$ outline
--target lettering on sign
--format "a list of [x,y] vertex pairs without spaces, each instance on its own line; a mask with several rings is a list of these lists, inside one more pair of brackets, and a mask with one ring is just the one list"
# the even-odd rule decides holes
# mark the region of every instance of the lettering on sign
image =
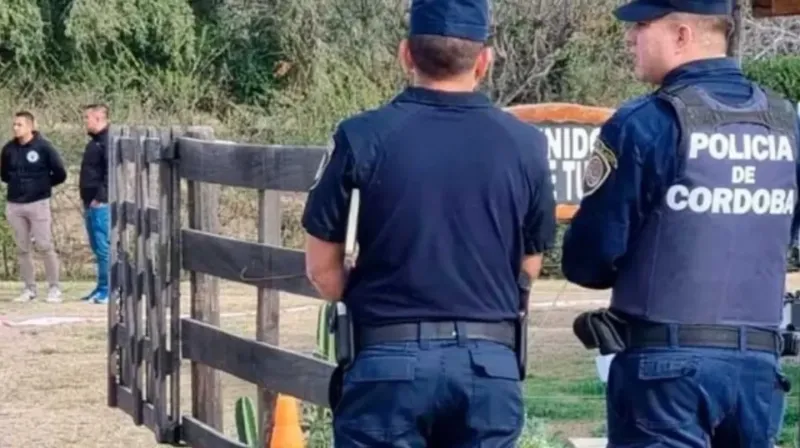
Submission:
[[540,125],[539,128],[546,134],[548,141],[548,154],[551,177],[554,184],[556,202],[566,204],[578,204],[583,194],[582,187],[583,174],[598,137],[600,128],[596,126],[566,125]]
[[[667,190],[666,205],[674,210],[700,214],[704,213],[741,215],[748,214],[793,215],[796,198],[794,182],[796,159],[792,141],[788,135],[774,134],[739,135],[731,134],[693,132],[689,138],[687,173],[698,170],[697,165],[709,166],[713,163],[727,163],[730,168],[729,182],[721,181],[719,186],[691,186],[680,184],[674,185]],[[761,183],[757,183],[758,172],[763,172],[766,179]],[[703,176],[699,173],[696,178]]]
[[559,220],[568,220],[572,218],[583,195],[583,175],[599,135],[601,125],[613,115],[614,109],[567,103],[543,103],[539,104],[511,106],[505,109],[523,121],[535,125],[546,134],[548,142],[548,151],[549,165],[553,183],[555,199],[558,205],[556,213]]

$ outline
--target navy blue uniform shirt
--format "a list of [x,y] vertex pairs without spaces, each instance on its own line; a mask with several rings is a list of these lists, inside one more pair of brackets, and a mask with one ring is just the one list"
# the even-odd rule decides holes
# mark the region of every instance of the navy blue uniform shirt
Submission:
[[[625,264],[629,249],[635,244],[643,222],[654,208],[663,198],[667,189],[676,179],[679,130],[676,116],[670,105],[651,94],[639,97],[621,106],[601,129],[599,138],[615,155],[619,165],[596,192],[582,200],[579,208],[564,236],[562,255],[562,271],[569,281],[589,288],[606,289],[614,285],[619,267]],[[745,78],[734,59],[718,58],[688,63],[670,72],[663,81],[662,86],[690,84],[699,86],[729,105],[739,104],[750,98],[753,82]],[[800,223],[797,205],[792,227],[794,235]],[[797,176],[800,182],[800,165]]]
[[359,250],[357,264],[348,277],[343,299],[357,323],[364,325],[425,320],[448,320],[455,319],[493,321],[515,319],[519,303],[517,284],[523,254],[541,253],[553,245],[555,234],[555,202],[548,164],[546,137],[542,132],[494,106],[484,94],[468,92],[442,92],[412,86],[382,107],[345,119],[336,129],[331,157],[316,186],[310,191],[301,223],[309,234],[323,240],[340,243],[345,241],[349,200],[353,187],[362,192],[357,235]]

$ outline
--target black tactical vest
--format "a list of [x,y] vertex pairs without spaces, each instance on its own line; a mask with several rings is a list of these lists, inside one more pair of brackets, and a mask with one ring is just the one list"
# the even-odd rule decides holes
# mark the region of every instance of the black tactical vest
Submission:
[[737,108],[726,106],[695,86],[662,90],[657,94],[672,105],[677,115],[681,132],[678,175],[655,210],[646,219],[629,261],[622,268],[612,294],[612,308],[655,322],[678,323],[752,325],[775,327],[781,322],[787,251],[790,241],[790,227],[798,192],[796,177],[797,154],[796,113],[787,101],[758,89],[747,104]]

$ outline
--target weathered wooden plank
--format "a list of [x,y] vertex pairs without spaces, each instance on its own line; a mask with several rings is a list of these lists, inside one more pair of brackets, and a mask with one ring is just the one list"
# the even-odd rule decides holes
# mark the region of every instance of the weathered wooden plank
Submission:
[[138,151],[139,142],[136,135],[127,135],[120,137],[118,151],[119,163],[135,163],[136,155]]
[[[181,380],[180,367],[181,356],[178,349],[181,336],[180,330],[181,302],[181,294],[180,290],[181,274],[180,250],[181,244],[181,202],[180,177],[175,160],[164,161],[164,177],[168,179],[169,192],[166,201],[168,205],[167,211],[168,217],[164,221],[165,235],[169,231],[168,246],[168,255],[169,259],[167,270],[169,279],[168,293],[168,302],[170,309],[169,333],[171,353],[169,360],[172,371],[170,378],[170,414],[172,423],[179,423],[181,414],[180,409],[181,395],[180,378]],[[169,133],[169,142],[174,142],[180,132],[178,128],[172,127]]]
[[[125,323],[129,332],[132,356],[133,376],[130,387],[134,398],[138,403],[137,409],[141,409],[145,383],[144,372],[142,366],[144,362],[139,342],[144,336],[143,331],[144,317],[142,313],[142,289],[144,235],[141,220],[137,219],[134,225],[133,256],[134,278],[132,295],[124,303],[128,308],[130,321]],[[134,170],[133,174],[134,182],[133,188],[134,200],[137,208],[143,205],[141,174],[142,170],[143,148],[136,146],[134,150]],[[138,144],[143,136],[141,129],[133,128],[130,135]],[[136,414],[133,419],[137,424],[141,423],[142,414]]]
[[164,405],[166,398],[162,390],[162,385],[166,382],[160,376],[157,370],[158,364],[156,357],[161,351],[161,324],[157,310],[159,302],[156,291],[157,282],[155,268],[156,253],[154,249],[154,235],[151,228],[151,222],[146,213],[148,206],[151,202],[150,193],[152,189],[151,180],[151,165],[147,159],[149,151],[160,149],[160,137],[157,130],[153,127],[146,127],[143,141],[144,147],[144,153],[138,161],[139,182],[137,188],[139,195],[137,219],[140,223],[142,230],[142,236],[139,241],[141,245],[142,292],[146,298],[145,313],[146,319],[144,323],[145,341],[143,345],[144,363],[146,371],[146,399],[155,405],[157,423],[159,427],[164,427],[166,423],[164,410]]
[[[134,417],[134,421],[136,425],[143,425],[150,429],[154,432],[158,432],[158,428],[156,420],[154,407],[150,403],[146,403],[136,398],[131,389],[118,385],[116,388],[116,393],[119,400],[119,408]],[[141,414],[141,420],[137,421],[135,417],[137,414]]]
[[201,421],[189,416],[183,416],[182,421],[182,438],[186,445],[193,448],[248,448],[248,446],[243,444],[236,440],[229,438],[223,434],[218,432]]
[[[117,378],[122,376],[120,365],[121,357],[119,350],[120,346],[116,331],[116,327],[120,319],[118,303],[116,299],[119,280],[115,274],[118,255],[116,250],[119,230],[116,222],[112,220],[111,226],[110,251],[109,263],[111,267],[110,284],[110,298],[107,308],[107,403],[108,407],[118,407],[119,399],[117,392]],[[117,178],[116,174],[118,165],[117,157],[119,137],[122,131],[120,126],[114,125],[109,130],[109,146],[110,150],[108,199],[111,207],[112,217],[118,203]]]
[[190,229],[182,229],[182,252],[183,268],[193,272],[199,272],[230,280],[265,288],[269,288],[319,299],[319,295],[305,275],[305,259],[304,252],[260,243],[244,241],[228,237]]
[[[157,385],[159,400],[156,407],[157,419],[161,428],[176,427],[179,421],[179,413],[170,415],[169,409],[170,403],[175,397],[166,388],[174,376],[180,377],[180,372],[173,372],[168,345],[168,326],[166,308],[170,303],[169,271],[168,273],[170,227],[169,222],[171,210],[170,205],[170,197],[172,193],[170,176],[172,169],[171,162],[167,160],[161,160],[158,167],[159,171],[158,179],[159,189],[158,207],[164,213],[156,213],[156,226],[151,225],[151,229],[164,229],[157,235],[155,279],[153,286],[154,299],[156,308],[157,330],[157,341],[159,349],[155,352],[153,360],[158,381]],[[163,129],[157,132],[161,148],[170,145],[170,134],[168,130]]]
[[753,18],[766,18],[782,16],[800,15],[800,0],[754,0],[752,3]]
[[152,135],[146,135],[144,130],[140,135],[125,137],[121,138],[118,153],[120,160],[126,162],[135,163],[138,156],[142,158],[142,162],[147,165],[158,162],[165,156],[167,151],[160,138]]
[[[191,366],[192,378],[192,415],[219,431],[223,431],[222,397],[220,375],[214,369],[193,362]],[[188,181],[188,203],[189,227],[213,233],[219,231],[219,186]],[[191,314],[193,318],[219,327],[219,282],[217,278],[201,272],[190,273]],[[191,137],[203,139],[213,139],[213,131],[209,128],[194,128],[189,131]],[[181,160],[179,166],[183,166],[185,161]],[[223,161],[215,161],[211,164],[217,164]],[[185,240],[184,247],[188,247]],[[184,254],[191,251],[184,250]]]
[[[257,295],[256,340],[275,346],[279,346],[279,337],[280,295],[279,290],[257,287]],[[281,212],[280,193],[272,190],[259,190],[257,233],[258,233],[258,242],[262,244],[266,243],[276,246],[281,246]],[[277,398],[276,392],[268,389],[259,389],[259,439],[258,446],[276,448],[270,445],[271,436],[274,423],[273,411]]]
[[159,210],[153,207],[144,207],[139,209],[134,202],[128,201],[115,203],[116,207],[112,208],[112,227],[116,225],[118,219],[123,219],[127,225],[135,225],[140,215],[145,215],[140,218],[147,222],[150,227],[150,233],[158,233],[160,228],[159,219]]
[[206,141],[194,138],[180,137],[177,146],[181,176],[189,180],[265,190],[306,192],[312,184],[323,157],[327,154],[327,148],[320,146],[299,146],[261,145],[214,141]]
[[182,319],[182,334],[181,349],[183,358],[212,367],[257,385],[262,388],[293,396],[301,400],[328,407],[328,386],[334,366],[321,360],[302,354],[286,350],[269,344],[240,337],[194,319]]

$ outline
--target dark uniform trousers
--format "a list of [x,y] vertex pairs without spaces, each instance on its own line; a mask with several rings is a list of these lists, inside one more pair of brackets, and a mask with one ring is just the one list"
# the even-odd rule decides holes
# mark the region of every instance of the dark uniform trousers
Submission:
[[781,371],[778,354],[765,351],[750,350],[740,345],[739,349],[671,347],[638,349],[629,349],[616,355],[610,366],[607,394],[607,412],[609,447],[620,448],[669,447],[674,448],[739,448],[773,448],[780,432],[785,408],[785,395],[790,385]]
[[334,421],[336,448],[386,447],[399,448],[436,447],[463,448],[472,447],[513,448],[524,424],[524,411],[519,369],[514,350],[502,344],[483,340],[454,340],[425,340],[374,344],[361,349],[349,370],[345,372],[341,399],[336,407]]

